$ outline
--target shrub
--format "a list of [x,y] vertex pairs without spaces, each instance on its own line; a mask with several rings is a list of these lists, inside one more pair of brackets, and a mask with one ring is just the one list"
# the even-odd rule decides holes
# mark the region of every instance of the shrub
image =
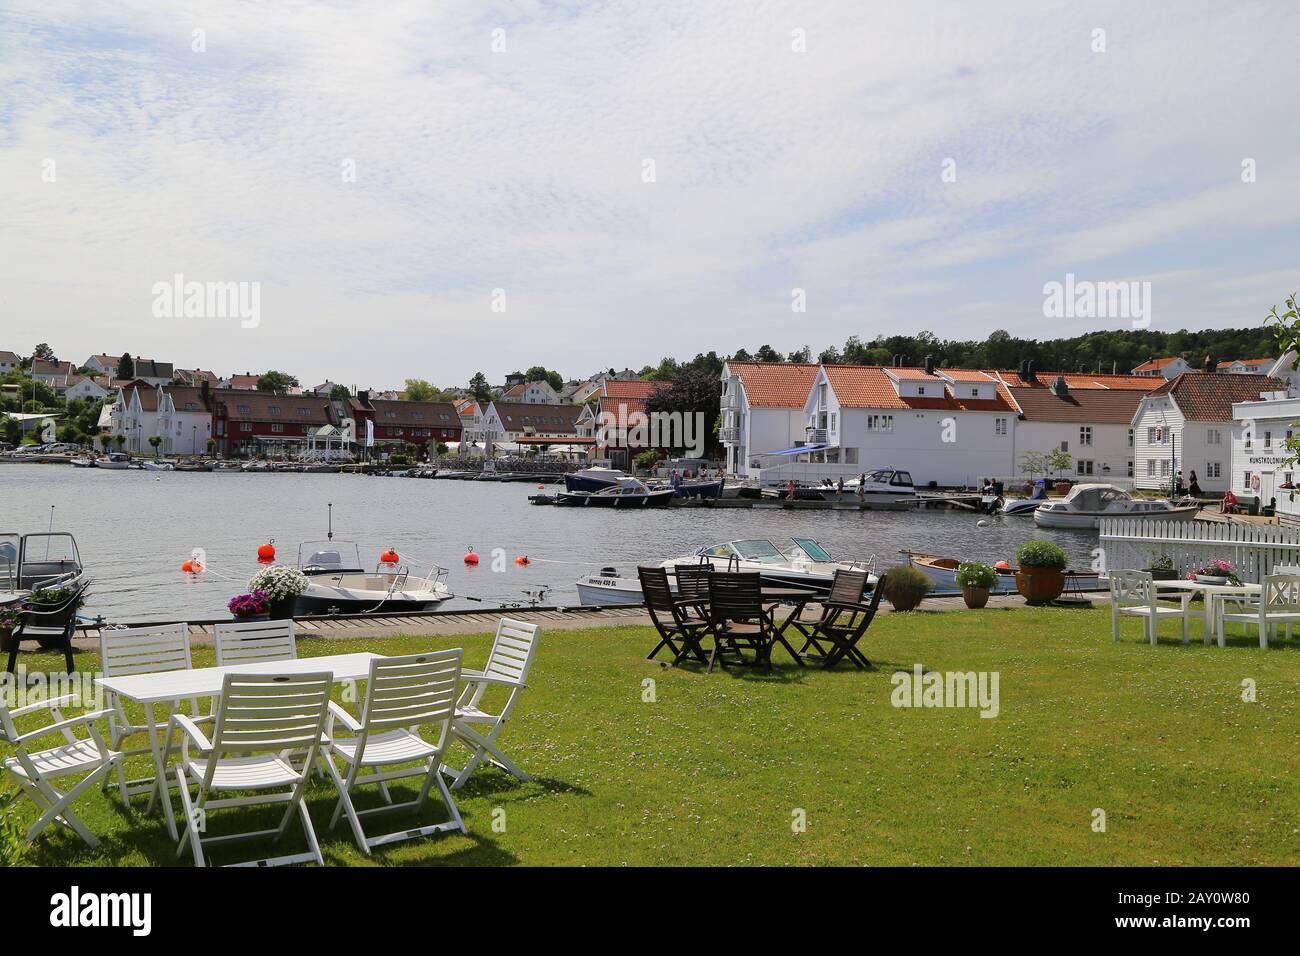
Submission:
[[1064,551],[1059,546],[1052,542],[1043,540],[1034,540],[1024,544],[1017,550],[1017,561],[1020,566],[1027,567],[1064,570],[1067,564],[1067,557]]
[[406,465],[408,462],[408,457],[404,454],[399,453],[389,456],[388,463],[392,465]]
[[306,590],[309,583],[306,576],[299,569],[278,565],[265,568],[248,580],[248,591],[253,592],[263,591],[268,599],[275,601],[296,597]]
[[969,562],[960,564],[955,575],[956,581],[959,586],[980,589],[991,589],[997,584],[998,578],[996,571],[987,564],[980,562]]
[[889,567],[884,574],[885,580],[884,595],[892,601],[891,595],[895,593],[920,591],[923,595],[933,589],[933,582],[929,576],[915,567],[905,564]]

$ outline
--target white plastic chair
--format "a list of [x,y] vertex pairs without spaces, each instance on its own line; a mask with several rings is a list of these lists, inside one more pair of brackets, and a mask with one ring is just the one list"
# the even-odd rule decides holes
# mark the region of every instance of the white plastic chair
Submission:
[[[461,673],[464,685],[452,724],[452,733],[471,753],[463,768],[444,767],[444,772],[453,778],[451,790],[460,788],[484,759],[512,774],[523,782],[531,778],[499,749],[497,740],[525,688],[539,633],[538,625],[502,617],[487,663],[482,672],[466,670]],[[489,687],[509,687],[509,698],[496,715],[482,709],[482,698]]]
[[1257,605],[1234,612],[1222,611],[1217,617],[1217,638],[1221,646],[1225,641],[1225,621],[1257,624],[1260,648],[1267,648],[1270,635],[1276,639],[1278,625],[1284,625],[1286,638],[1290,640],[1292,624],[1300,624],[1300,576],[1287,574],[1273,574],[1265,577]]
[[1189,643],[1189,618],[1200,615],[1190,609],[1191,592],[1183,591],[1177,594],[1178,605],[1161,604],[1151,573],[1131,570],[1111,570],[1109,574],[1113,640],[1119,641],[1120,619],[1124,614],[1145,618],[1144,626],[1152,646],[1157,643],[1158,622],[1161,618],[1180,617],[1182,622],[1182,642]]
[[[455,710],[457,687],[461,672],[462,650],[458,648],[412,655],[376,659],[371,662],[366,699],[359,722],[333,701],[326,730],[325,762],[340,794],[329,826],[336,827],[342,814],[347,816],[358,846],[366,853],[376,846],[450,830],[467,832],[451,794],[440,773],[444,752],[451,741],[450,724]],[[405,809],[422,810],[432,785],[436,785],[451,818],[448,822],[406,829],[376,837],[367,837],[360,820],[365,815]],[[415,776],[425,777],[416,800],[394,805],[387,789],[388,781]],[[385,804],[358,811],[351,800],[356,788],[378,783]],[[355,735],[350,738],[335,738],[334,725],[336,719]],[[347,767],[346,778],[341,777],[333,758],[337,755]],[[429,727],[433,741],[427,740],[418,732],[421,726]],[[382,769],[419,761],[420,766],[386,770]]]
[[[100,639],[101,666],[104,676],[110,677],[190,669],[192,664],[188,625],[180,623],[160,626],[101,630]],[[110,692],[108,696],[109,714],[109,745],[116,750],[127,736],[150,731],[148,724],[133,724],[127,716],[120,697]],[[148,812],[157,796],[157,782],[154,777],[127,780],[127,794],[132,797],[148,791],[151,795]],[[198,699],[190,698],[191,717],[197,722],[211,721],[213,716],[201,714]],[[152,754],[151,746],[120,751],[124,758]],[[165,724],[156,726],[156,733],[164,732]],[[169,716],[179,702],[169,704]]]
[[273,661],[295,660],[297,656],[293,620],[274,620],[233,623],[219,623],[214,626],[214,635],[216,647],[217,666]]
[[[123,804],[127,802],[126,782],[120,754],[112,750],[103,739],[96,722],[111,713],[107,708],[68,718],[63,716],[60,708],[79,701],[78,695],[68,695],[12,709],[8,708],[0,696],[0,741],[13,746],[13,754],[3,760],[3,768],[13,773],[21,790],[41,810],[41,815],[27,831],[26,838],[31,841],[52,822],[58,822],[73,830],[93,849],[100,842],[71,810],[71,804],[86,791],[107,778],[110,769],[115,769]],[[13,720],[47,709],[55,723],[24,733],[18,733]],[[33,752],[28,749],[28,742],[56,732],[66,741],[59,746]],[[56,789],[52,782],[73,775],[83,775],[67,792]],[[89,737],[78,739],[73,730],[84,725]]]
[[[182,754],[176,770],[186,825],[177,849],[178,858],[190,845],[196,866],[205,866],[204,845],[268,837],[283,838],[296,809],[309,845],[309,852],[237,864],[241,866],[270,866],[311,861],[324,863],[303,795],[310,769],[318,755],[326,718],[332,681],[331,673],[275,675],[225,674],[211,741],[185,714],[172,714],[168,726],[168,740],[175,728],[182,732]],[[209,811],[223,808],[288,803],[277,829],[203,837]],[[213,791],[269,791],[258,795],[212,798]],[[306,753],[299,766],[296,762],[295,751]],[[198,787],[192,798],[190,786]]]

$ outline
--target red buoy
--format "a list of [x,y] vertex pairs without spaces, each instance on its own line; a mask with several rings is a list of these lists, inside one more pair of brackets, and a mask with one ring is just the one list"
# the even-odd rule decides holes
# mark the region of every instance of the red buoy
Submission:
[[194,571],[193,563],[191,560],[187,560],[181,564],[180,568],[183,572],[188,573],[193,573]]
[[1002,570],[1009,570],[1011,565],[1005,560],[1000,560],[995,563],[994,568]]
[[463,560],[466,565],[476,565],[479,563],[479,559],[478,555],[474,553],[472,546],[465,555]]
[[400,558],[397,552],[390,548],[381,554],[380,559],[381,563],[393,564],[397,564],[400,562]]
[[257,550],[257,555],[259,563],[268,564],[274,562],[276,554],[272,539],[270,542],[260,545]]
[[523,566],[529,565],[531,563],[529,558],[525,555],[521,555],[516,557],[515,561],[516,565]]

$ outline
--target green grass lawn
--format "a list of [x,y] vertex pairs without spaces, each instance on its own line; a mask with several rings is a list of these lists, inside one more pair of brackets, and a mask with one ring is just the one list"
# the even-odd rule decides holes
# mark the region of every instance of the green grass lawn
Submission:
[[[862,645],[878,672],[799,670],[778,650],[773,674],[664,668],[642,659],[654,640],[650,628],[543,632],[530,683],[502,745],[535,779],[524,784],[493,768],[482,769],[457,796],[470,836],[444,835],[384,847],[367,859],[353,844],[346,823],[328,833],[334,791],[324,782],[312,784],[310,806],[328,863],[401,865],[920,864],[1244,865],[1300,863],[1300,655],[1295,644],[1261,652],[1252,638],[1235,638],[1227,649],[1179,644],[1172,626],[1154,649],[1141,638],[1138,621],[1125,621],[1123,641],[1112,643],[1107,610],[991,609],[977,612],[889,614],[875,622]],[[159,817],[123,813],[113,792],[86,796],[77,810],[104,844],[90,852],[70,833],[48,829],[26,858],[33,864],[160,865],[175,859]],[[899,709],[891,706],[892,672],[920,663],[929,671],[998,671],[1001,712],[986,720],[974,709]],[[301,657],[363,650],[405,654],[432,646],[464,646],[467,667],[482,666],[492,638],[483,635],[450,639],[301,640]],[[217,864],[305,848],[296,823],[281,852],[264,843],[234,844],[211,854]],[[252,811],[235,810],[211,817],[210,830],[253,829]],[[372,817],[376,834],[414,823],[413,816]],[[28,669],[57,666],[55,657],[26,655]],[[1258,701],[1242,702],[1244,679],[1256,682]],[[1093,832],[1095,808],[1106,811],[1106,832]],[[807,815],[804,833],[791,827],[798,810]],[[199,648],[195,665],[211,664],[211,650]],[[643,702],[646,680],[654,681],[654,702]],[[93,670],[95,656],[83,654],[78,666]],[[436,802],[428,820],[443,818]]]

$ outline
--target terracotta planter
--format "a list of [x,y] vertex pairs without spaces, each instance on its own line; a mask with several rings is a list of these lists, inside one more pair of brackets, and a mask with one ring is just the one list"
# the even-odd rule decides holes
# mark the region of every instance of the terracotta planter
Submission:
[[988,601],[991,592],[988,588],[978,588],[970,586],[963,586],[962,596],[966,605],[969,609],[980,609],[985,607]]
[[889,600],[895,611],[912,611],[921,604],[926,592],[918,589],[900,589],[894,590],[886,590],[885,597]]
[[1018,591],[1028,604],[1046,604],[1056,599],[1064,591],[1065,575],[1063,570],[1054,568],[1022,567],[1015,574]]

